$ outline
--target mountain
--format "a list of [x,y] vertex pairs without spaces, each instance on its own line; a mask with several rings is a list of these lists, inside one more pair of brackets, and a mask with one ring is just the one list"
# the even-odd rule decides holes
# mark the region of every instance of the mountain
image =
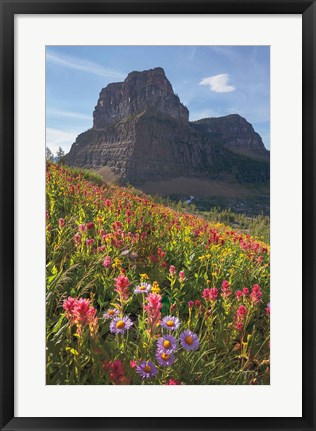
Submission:
[[217,185],[218,193],[226,195],[231,190],[253,189],[254,184],[266,185],[268,190],[270,168],[269,163],[269,152],[265,148],[261,138],[244,118],[236,114],[218,118],[208,118],[193,122],[189,122],[189,110],[180,102],[162,68],[158,67],[144,72],[131,72],[123,82],[109,84],[101,90],[97,104],[93,113],[93,127],[78,136],[65,158],[67,164],[96,170],[108,180],[115,180],[122,184],[130,183],[148,192],[162,193],[199,194],[203,190],[204,195],[213,195]]
[[254,131],[253,126],[242,117],[236,114],[232,114],[224,117],[201,119],[191,124],[203,133],[205,133],[212,138],[212,142],[221,144],[232,152],[238,154],[248,157],[260,160],[269,160],[269,153],[266,149],[259,134]]

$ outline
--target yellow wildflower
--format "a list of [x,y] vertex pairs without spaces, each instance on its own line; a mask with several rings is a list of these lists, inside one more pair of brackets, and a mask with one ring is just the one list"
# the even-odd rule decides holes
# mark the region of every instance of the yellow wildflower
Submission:
[[159,283],[156,281],[154,281],[152,285],[152,291],[153,293],[158,294],[160,291]]
[[113,263],[112,266],[113,268],[118,267],[116,268],[120,268],[122,264],[122,261],[120,260],[121,259],[115,258]]

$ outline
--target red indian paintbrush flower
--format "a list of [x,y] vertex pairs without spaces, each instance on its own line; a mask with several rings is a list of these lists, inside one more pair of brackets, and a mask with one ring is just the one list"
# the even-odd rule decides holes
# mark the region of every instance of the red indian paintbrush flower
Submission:
[[177,380],[171,378],[167,383],[164,384],[166,385],[181,385],[181,382]]
[[147,305],[143,305],[148,317],[148,322],[150,330],[151,333],[160,321],[161,317],[161,313],[160,310],[162,307],[161,299],[162,299],[160,295],[156,294],[149,294],[146,299],[147,303]]
[[216,300],[218,297],[218,289],[214,288],[206,288],[208,289],[204,289],[202,295],[203,299],[211,301],[216,301]]
[[111,258],[110,256],[106,256],[104,259],[103,263],[104,267],[108,268],[109,266],[110,268],[111,262]]
[[81,298],[80,299],[76,298],[68,297],[63,303],[63,307],[66,312],[66,316],[69,320],[71,325],[77,325],[77,331],[80,335],[83,327],[89,325],[91,335],[92,334],[96,334],[98,329],[98,319],[96,315],[96,310],[91,304],[89,299]]
[[258,284],[254,284],[256,285],[253,285],[252,290],[250,296],[250,300],[251,298],[252,303],[256,304],[260,303],[262,296],[262,294],[260,286]]
[[222,294],[223,298],[227,299],[232,293],[232,291],[230,289],[230,283],[226,280],[225,279],[222,283]]
[[127,300],[129,296],[129,293],[128,288],[130,284],[128,277],[126,277],[123,273],[113,280],[115,280],[115,291],[118,292],[122,300]]
[[244,305],[240,305],[237,310],[237,316],[242,319],[244,319],[244,318],[247,314],[247,309]]
[[171,276],[175,276],[176,273],[176,269],[174,265],[171,265],[169,268],[169,272]]
[[186,277],[184,271],[180,271],[179,274],[179,280],[182,284],[185,280],[186,282]]
[[125,376],[124,371],[123,365],[121,361],[117,359],[112,362],[104,362],[103,364],[103,368],[104,370],[109,372],[109,376],[112,383],[120,385],[123,384],[128,384],[130,383],[129,379]]
[[239,300],[241,300],[243,296],[243,291],[239,290],[238,289],[235,293],[236,298]]
[[79,233],[76,233],[73,238],[75,246],[76,245],[80,245],[81,243],[81,237]]

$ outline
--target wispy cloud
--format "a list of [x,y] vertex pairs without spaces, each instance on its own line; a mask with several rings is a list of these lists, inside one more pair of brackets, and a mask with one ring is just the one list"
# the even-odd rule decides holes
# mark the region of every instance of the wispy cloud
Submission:
[[89,115],[81,113],[68,111],[65,111],[50,109],[47,110],[47,115],[49,116],[56,117],[60,117],[76,119],[81,120],[91,120],[92,122],[92,115]]
[[229,81],[229,75],[227,74],[221,74],[212,76],[204,78],[203,78],[199,84],[200,85],[202,85],[209,86],[210,90],[217,93],[226,93],[235,91],[235,87],[231,85],[228,85]]
[[56,64],[60,66],[78,70],[111,79],[124,79],[126,75],[122,73],[109,68],[107,68],[97,63],[90,61],[71,56],[61,55],[47,49],[46,54],[46,59],[48,62]]
[[62,147],[66,154],[69,151],[72,144],[75,140],[79,133],[76,131],[66,131],[58,129],[48,128],[46,128],[46,144],[54,154],[58,151],[59,147]]
[[191,61],[193,60],[195,56],[197,51],[197,47],[195,47],[193,46],[190,51],[189,53],[188,60]]

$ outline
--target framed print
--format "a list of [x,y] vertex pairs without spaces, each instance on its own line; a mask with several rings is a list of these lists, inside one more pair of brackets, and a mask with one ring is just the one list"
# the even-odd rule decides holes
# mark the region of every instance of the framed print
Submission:
[[314,276],[313,267],[315,238],[313,233],[315,114],[315,2],[167,2],[13,2],[1,0],[1,204],[1,429],[162,429],[185,428],[314,429]]

